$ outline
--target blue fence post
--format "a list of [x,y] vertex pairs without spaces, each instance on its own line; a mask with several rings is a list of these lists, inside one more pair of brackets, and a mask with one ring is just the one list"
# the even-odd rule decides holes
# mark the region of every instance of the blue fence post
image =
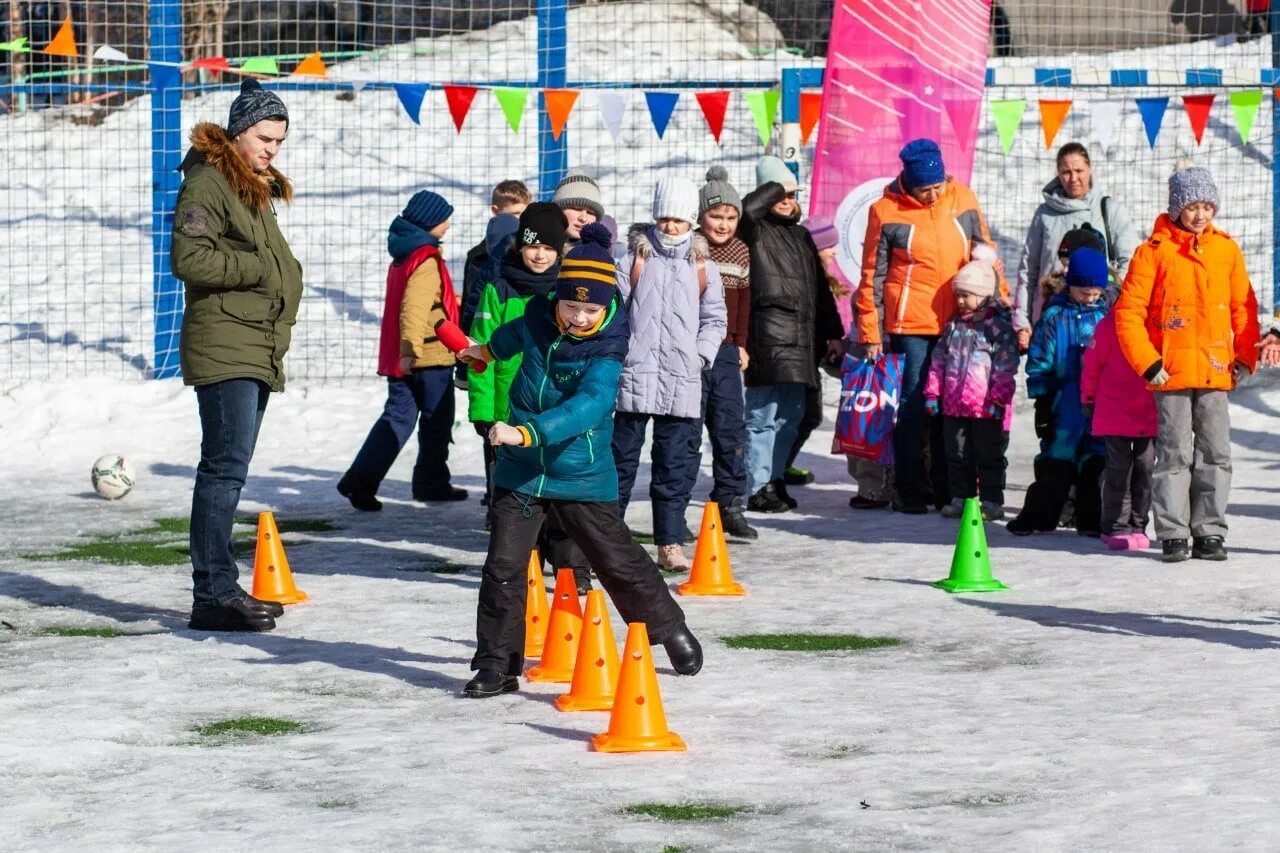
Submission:
[[[1273,312],[1280,309],[1280,150],[1277,146],[1280,135],[1280,99],[1276,98],[1280,90],[1273,87],[1271,91],[1272,127],[1272,244]],[[1271,67],[1275,69],[1280,68],[1280,2],[1271,2],[1268,15],[1271,44]]]
[[557,185],[567,171],[568,159],[568,132],[566,127],[558,140],[553,138],[550,121],[541,89],[566,87],[567,79],[567,18],[568,0],[538,0],[537,7],[538,48],[537,56],[538,116],[538,175],[539,197],[545,201],[551,198]]
[[[169,258],[173,214],[181,179],[176,170],[181,158],[181,78],[177,66],[151,65],[149,70],[151,86],[152,208],[154,365],[153,376],[158,379],[179,376],[180,370],[178,349],[183,301],[183,288],[170,271]],[[181,33],[182,19],[181,0],[151,0],[149,12],[150,33],[149,58],[156,62],[177,63],[181,62]]]

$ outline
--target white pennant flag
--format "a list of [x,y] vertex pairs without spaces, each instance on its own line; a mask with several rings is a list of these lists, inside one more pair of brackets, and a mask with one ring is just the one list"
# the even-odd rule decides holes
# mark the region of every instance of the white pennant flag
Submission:
[[355,93],[359,93],[368,83],[377,79],[376,76],[368,72],[356,71],[348,71],[344,76],[344,82],[349,82]]
[[616,92],[599,91],[597,96],[600,112],[612,138],[616,141],[621,131],[621,123],[626,107],[626,98],[623,94]]
[[1091,117],[1091,125],[1094,136],[1103,152],[1112,147],[1121,118],[1123,104],[1115,101],[1097,101],[1090,103]]
[[102,45],[93,53],[93,58],[102,61],[107,61],[128,62],[133,61],[125,53],[108,45]]

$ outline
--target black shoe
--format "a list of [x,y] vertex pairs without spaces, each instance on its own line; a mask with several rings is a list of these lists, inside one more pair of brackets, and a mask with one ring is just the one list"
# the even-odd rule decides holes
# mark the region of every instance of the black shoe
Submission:
[[684,526],[682,544],[687,543],[693,543],[697,541],[697,536],[687,524]]
[[590,574],[589,570],[580,574],[575,571],[575,576],[576,590],[579,597],[582,597],[592,590]]
[[788,486],[805,486],[813,483],[815,479],[811,470],[788,467],[784,473],[783,482]]
[[771,483],[778,498],[791,509],[796,509],[798,506],[798,502],[790,496],[784,479],[777,479]]
[[756,540],[759,532],[750,526],[740,506],[735,505],[725,509],[720,516],[726,536],[737,539]]
[[773,483],[763,487],[748,499],[747,508],[750,511],[770,513],[782,513],[790,511],[791,507],[781,500],[774,489]]
[[517,691],[519,687],[518,677],[505,675],[496,670],[481,668],[476,674],[464,687],[463,694],[470,698],[486,698]]
[[275,629],[275,621],[271,616],[252,607],[238,597],[223,605],[193,607],[191,613],[188,627],[194,630],[211,631],[246,632],[269,631]]
[[1191,558],[1192,554],[1186,539],[1171,539],[1169,540],[1162,540],[1162,561],[1168,563],[1175,563],[1185,561]]
[[242,589],[240,591],[240,599],[249,607],[259,612],[264,613],[274,618],[282,616],[284,612],[284,606],[277,602],[264,600],[256,598]]
[[466,500],[468,496],[468,492],[463,489],[450,486],[447,486],[442,489],[438,489],[423,493],[414,493],[413,500],[420,502],[449,502]]
[[894,500],[892,504],[893,511],[899,513],[915,515],[923,515],[928,514],[929,508],[926,503],[920,502],[919,503]]
[[1006,528],[1008,532],[1018,536],[1025,536],[1037,533],[1047,533],[1053,531],[1038,528],[1020,515],[1007,523]]
[[1214,561],[1224,561],[1228,559],[1228,555],[1224,543],[1223,537],[1215,535],[1195,537],[1193,539],[1191,554],[1192,558]]
[[355,509],[370,512],[376,512],[382,510],[382,504],[376,497],[376,490],[369,489],[363,478],[351,471],[347,471],[337,484],[337,491],[343,496],[347,498]]
[[890,500],[876,500],[857,495],[849,499],[849,507],[855,509],[875,509],[884,508],[890,506]]
[[683,625],[662,642],[673,667],[678,674],[692,676],[699,672],[703,664],[703,651],[696,637],[688,630],[687,625]]

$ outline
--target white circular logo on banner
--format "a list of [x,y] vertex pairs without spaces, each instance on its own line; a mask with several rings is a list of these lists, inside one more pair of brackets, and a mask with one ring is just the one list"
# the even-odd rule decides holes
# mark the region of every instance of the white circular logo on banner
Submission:
[[837,262],[846,279],[856,286],[861,281],[863,251],[870,205],[883,196],[885,187],[893,181],[894,176],[866,181],[849,192],[842,200],[835,214],[834,222],[839,238]]

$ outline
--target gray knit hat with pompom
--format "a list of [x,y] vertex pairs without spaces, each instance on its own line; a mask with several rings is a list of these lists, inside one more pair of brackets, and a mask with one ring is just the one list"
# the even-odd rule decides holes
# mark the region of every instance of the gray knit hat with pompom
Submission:
[[711,167],[706,174],[707,183],[699,190],[699,204],[698,213],[699,217],[710,209],[723,204],[732,205],[741,216],[742,210],[742,203],[738,192],[728,181],[728,172],[721,166],[717,165]]

